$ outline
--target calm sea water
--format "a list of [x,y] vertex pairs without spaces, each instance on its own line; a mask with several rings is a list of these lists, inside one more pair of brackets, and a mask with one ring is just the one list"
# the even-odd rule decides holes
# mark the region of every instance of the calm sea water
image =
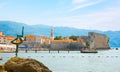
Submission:
[[[28,58],[33,58],[41,62],[51,69],[54,72],[120,72],[120,47],[119,50],[115,50],[115,49],[108,50],[98,51],[98,53],[90,53],[86,54],[88,53],[83,54],[85,53],[81,53],[78,51],[70,51],[69,53],[66,51],[60,51],[59,53],[56,51],[51,51],[50,53],[47,51],[40,51],[36,53],[33,51],[28,51],[28,53],[23,52],[19,52],[18,55],[18,56]],[[9,58],[10,60],[10,58],[15,56],[15,53],[0,53],[0,58],[4,58],[3,59],[0,63],[1,64],[5,63]]]

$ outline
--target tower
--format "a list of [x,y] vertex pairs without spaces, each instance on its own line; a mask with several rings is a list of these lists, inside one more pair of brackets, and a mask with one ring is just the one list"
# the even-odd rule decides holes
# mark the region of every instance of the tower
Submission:
[[3,32],[0,32],[0,36],[5,36]]
[[54,30],[52,25],[51,28],[51,39],[54,40]]

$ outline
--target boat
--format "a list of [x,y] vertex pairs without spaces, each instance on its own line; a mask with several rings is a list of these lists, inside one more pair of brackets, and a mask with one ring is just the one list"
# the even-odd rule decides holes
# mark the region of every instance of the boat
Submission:
[[81,53],[98,53],[98,51],[94,50],[81,50]]

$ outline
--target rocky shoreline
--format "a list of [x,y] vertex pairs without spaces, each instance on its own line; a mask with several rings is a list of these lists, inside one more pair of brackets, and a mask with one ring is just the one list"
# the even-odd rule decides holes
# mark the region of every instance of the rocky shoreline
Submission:
[[34,59],[28,58],[27,58],[14,57],[10,59],[3,65],[1,65],[0,70],[0,72],[2,71],[3,72],[53,72],[51,70],[42,63]]

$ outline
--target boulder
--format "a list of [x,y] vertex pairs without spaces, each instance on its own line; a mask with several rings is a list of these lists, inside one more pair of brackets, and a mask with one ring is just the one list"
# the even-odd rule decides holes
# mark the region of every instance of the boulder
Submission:
[[36,61],[38,60],[27,58],[14,57],[12,58],[5,63],[4,68],[5,66],[5,71],[10,72],[51,72],[53,71],[49,70],[48,66],[47,68],[43,63]]

